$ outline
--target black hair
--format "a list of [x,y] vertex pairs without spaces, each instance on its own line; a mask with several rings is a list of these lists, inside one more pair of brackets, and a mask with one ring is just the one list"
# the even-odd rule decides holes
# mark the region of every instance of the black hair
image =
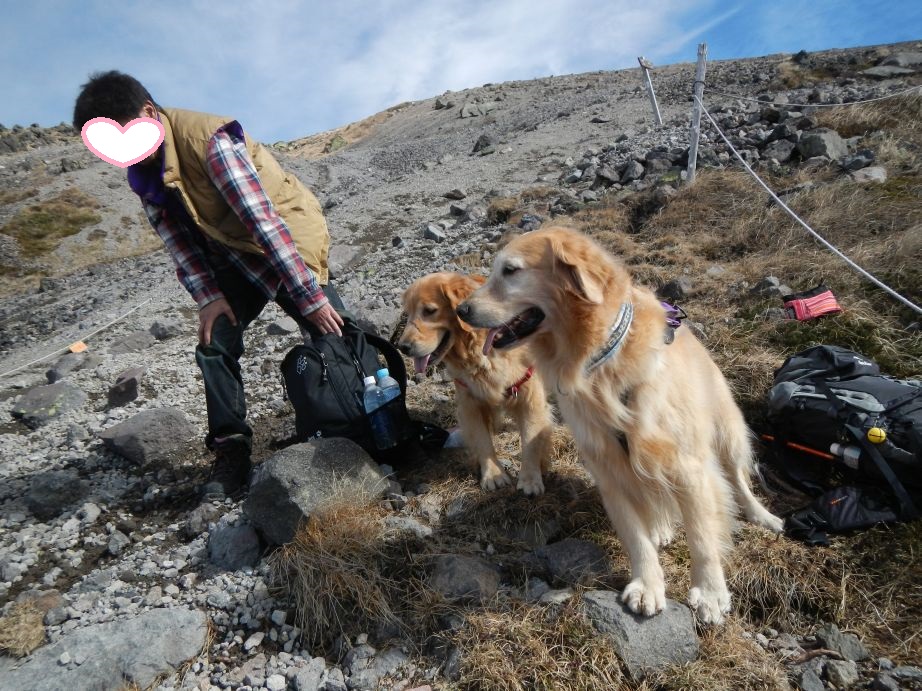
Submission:
[[136,118],[146,101],[155,102],[145,87],[135,77],[113,70],[106,72],[98,72],[90,75],[89,81],[82,86],[74,107],[73,125],[79,132],[89,120],[97,117],[106,117],[119,122]]

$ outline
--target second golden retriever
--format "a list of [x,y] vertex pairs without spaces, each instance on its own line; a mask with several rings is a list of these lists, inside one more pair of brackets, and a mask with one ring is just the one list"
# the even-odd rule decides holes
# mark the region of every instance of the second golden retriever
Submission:
[[426,275],[414,282],[403,294],[403,308],[408,320],[398,344],[402,351],[413,358],[415,372],[425,372],[427,366],[443,362],[455,382],[457,411],[463,439],[479,464],[481,486],[488,491],[510,484],[510,478],[498,461],[493,441],[493,432],[501,421],[503,412],[509,412],[518,422],[523,456],[516,486],[527,495],[538,495],[544,492],[542,473],[550,459],[552,422],[543,387],[522,350],[511,352],[496,351],[489,356],[483,354],[486,330],[475,329],[460,320],[455,311],[458,305],[483,283],[483,277],[444,272]]
[[630,559],[631,577],[621,596],[632,611],[651,616],[665,607],[665,583],[656,548],[670,538],[673,516],[681,514],[691,556],[691,589],[687,600],[703,623],[719,623],[731,605],[721,561],[722,551],[730,545],[732,517],[738,503],[748,520],[779,532],[783,522],[761,505],[749,487],[753,461],[750,433],[726,381],[704,347],[687,328],[671,328],[666,309],[650,290],[633,284],[626,269],[586,235],[565,228],[551,228],[519,236],[498,253],[488,282],[459,307],[458,314],[474,327],[490,328],[485,349],[506,351],[526,342],[549,391],[554,392],[563,420],[571,429],[582,460],[598,486],[605,509]]

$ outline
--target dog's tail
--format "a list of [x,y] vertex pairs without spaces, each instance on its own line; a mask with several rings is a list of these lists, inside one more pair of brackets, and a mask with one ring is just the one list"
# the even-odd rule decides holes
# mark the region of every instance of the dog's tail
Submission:
[[746,424],[741,412],[734,406],[733,414],[724,421],[718,441],[718,446],[722,468],[732,488],[737,504],[749,522],[765,527],[779,533],[783,526],[781,519],[769,512],[752,492],[751,483],[753,475],[758,475],[753,444],[754,437]]

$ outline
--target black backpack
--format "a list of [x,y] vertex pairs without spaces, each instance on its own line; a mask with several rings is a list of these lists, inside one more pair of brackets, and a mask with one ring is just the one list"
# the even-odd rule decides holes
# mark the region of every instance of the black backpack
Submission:
[[[297,441],[304,441],[318,437],[344,437],[355,441],[379,463],[386,463],[394,467],[422,460],[419,452],[439,448],[448,433],[433,426],[411,420],[406,407],[407,374],[404,361],[394,346],[385,339],[363,331],[348,312],[339,312],[343,318],[342,337],[326,334],[294,347],[282,361],[281,369],[284,386],[295,413]],[[393,423],[398,442],[395,447],[383,450],[377,448],[363,403],[364,377],[373,376],[382,365],[382,357],[392,377],[400,384],[401,394],[387,403],[385,407]]]
[[807,349],[788,358],[776,372],[768,403],[768,415],[777,459],[788,478],[807,491],[818,495],[834,484],[882,489],[901,520],[919,518],[918,506],[922,506],[922,381],[896,379],[882,374],[877,364],[863,355],[840,347],[822,345]]
[[814,499],[809,505],[788,515],[785,520],[785,534],[811,545],[829,545],[828,532],[841,533],[869,528],[880,523],[887,523],[899,520],[886,495],[879,488],[867,487],[844,486],[830,489]]

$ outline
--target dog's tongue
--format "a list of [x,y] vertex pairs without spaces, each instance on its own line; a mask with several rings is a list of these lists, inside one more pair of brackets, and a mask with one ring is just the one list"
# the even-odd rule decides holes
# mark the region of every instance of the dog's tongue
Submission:
[[483,349],[483,354],[487,356],[492,349],[494,340],[497,335],[502,327],[495,327],[488,330],[486,337]]
[[421,357],[414,357],[414,368],[416,373],[425,373],[430,357],[430,355],[426,355]]

